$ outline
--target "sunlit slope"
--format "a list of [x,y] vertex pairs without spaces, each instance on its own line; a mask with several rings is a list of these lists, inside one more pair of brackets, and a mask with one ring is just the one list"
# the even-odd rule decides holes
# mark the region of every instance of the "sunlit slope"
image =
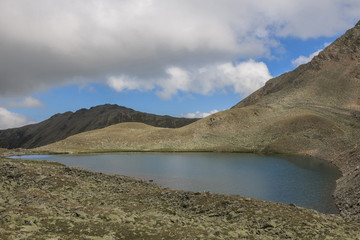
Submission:
[[91,131],[75,135],[53,144],[38,149],[41,150],[55,152],[95,152],[118,151],[226,151],[249,152],[299,152],[316,151],[327,142],[347,136],[350,129],[347,125],[347,116],[340,120],[334,114],[317,112],[307,109],[290,109],[279,106],[263,106],[257,105],[240,108],[236,108],[218,113],[184,127],[176,129],[158,128],[139,123],[122,123],[98,130]]

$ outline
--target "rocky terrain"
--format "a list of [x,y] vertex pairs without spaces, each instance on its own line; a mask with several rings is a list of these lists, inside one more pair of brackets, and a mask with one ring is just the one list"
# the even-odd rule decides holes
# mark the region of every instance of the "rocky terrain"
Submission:
[[225,151],[248,152],[305,154],[329,161],[336,165],[344,175],[338,180],[335,195],[336,203],[343,217],[360,221],[360,151],[359,147],[360,129],[360,21],[356,26],[348,31],[323,51],[309,63],[301,66],[290,72],[268,81],[266,85],[236,105],[231,109],[220,112],[181,128],[173,129],[157,128],[138,123],[124,123],[115,125],[99,130],[91,131],[72,136],[64,140],[36,149],[41,152],[62,153],[127,151]]
[[49,144],[66,138],[75,134],[91,130],[103,128],[115,124],[123,122],[141,122],[155,127],[176,128],[184,126],[197,120],[198,119],[176,118],[168,116],[162,116],[135,111],[135,110],[116,105],[107,104],[86,109],[82,109],[75,112],[68,112],[61,114],[57,114],[46,120],[40,123],[26,126],[19,128],[4,130],[0,130],[0,147],[12,149],[15,148],[33,148]]
[[170,190],[142,180],[118,175],[108,175],[75,168],[68,167],[55,163],[25,160],[17,160],[0,158],[0,239],[142,239],[345,239],[360,239],[360,224],[334,215],[325,215],[312,210],[301,208],[292,204],[288,205],[257,200],[245,197],[230,195],[211,194],[207,192],[190,192]]

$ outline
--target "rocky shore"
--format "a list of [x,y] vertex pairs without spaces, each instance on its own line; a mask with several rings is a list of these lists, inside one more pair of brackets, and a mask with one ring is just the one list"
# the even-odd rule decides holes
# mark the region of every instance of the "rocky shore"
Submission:
[[142,180],[118,175],[109,175],[65,166],[57,163],[23,160],[13,160],[0,158],[0,239],[164,239],[360,239],[360,223],[334,215],[327,215],[295,206],[257,200],[240,196],[213,194],[206,192],[191,192],[170,190]]
[[139,123],[126,123],[115,125],[99,130],[87,132],[70,137],[62,141],[33,150],[38,153],[48,154],[107,153],[105,152],[144,151],[157,152],[161,151],[198,152],[206,151],[211,152],[248,152],[268,154],[276,153],[281,154],[297,154],[310,156],[331,162],[342,172],[341,178],[337,180],[336,188],[334,195],[336,204],[344,218],[348,218],[360,222],[360,149],[357,143],[360,138],[360,122],[350,110],[338,109],[327,107],[311,107],[307,106],[287,107],[276,105],[255,105],[241,108],[236,108],[218,113],[198,121],[186,127],[178,129],[171,129],[155,128]]

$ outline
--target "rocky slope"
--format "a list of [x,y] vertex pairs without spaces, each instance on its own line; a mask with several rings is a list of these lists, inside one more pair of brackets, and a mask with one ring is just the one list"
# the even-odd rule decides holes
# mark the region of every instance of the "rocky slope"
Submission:
[[338,216],[321,214],[313,210],[303,209],[291,204],[287,205],[262,201],[244,197],[229,195],[212,194],[205,192],[193,192],[175,191],[152,184],[138,179],[115,175],[108,175],[64,166],[59,164],[25,160],[12,160],[0,158],[0,239],[155,239],[341,239],[360,239],[360,224],[352,221],[347,221]]
[[162,116],[135,111],[136,110],[115,105],[106,104],[88,109],[82,109],[75,112],[68,112],[61,114],[56,114],[49,119],[37,124],[30,125],[19,128],[4,130],[0,130],[0,147],[12,149],[13,148],[33,148],[49,144],[66,138],[75,134],[91,130],[103,128],[115,124],[123,122],[138,122],[145,123],[152,126],[170,128],[176,128],[184,126],[197,120],[198,119],[177,118],[166,116]]
[[290,106],[299,106],[326,107],[336,109],[342,109],[358,111],[360,110],[360,49],[360,20],[356,26],[348,31],[321,52],[308,63],[300,66],[293,71],[284,74],[267,82],[265,86],[261,88],[233,107],[237,108],[257,104],[278,104]]
[[262,88],[242,101],[231,109],[210,116],[180,129],[172,129],[156,128],[137,123],[117,124],[101,130],[91,131],[70,137],[64,140],[38,149],[47,152],[93,152],[116,151],[236,151],[240,152],[289,153],[306,154],[330,161],[336,165],[343,172],[343,176],[338,182],[335,194],[336,202],[343,216],[360,220],[360,176],[359,172],[360,160],[360,151],[358,147],[360,136],[360,21],[355,27],[349,30],[341,37],[329,46],[309,63],[301,66],[294,70],[271,80]]

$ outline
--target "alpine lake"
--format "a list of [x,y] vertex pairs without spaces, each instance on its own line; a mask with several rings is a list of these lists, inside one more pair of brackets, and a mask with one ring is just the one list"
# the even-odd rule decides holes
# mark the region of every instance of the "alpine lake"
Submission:
[[17,158],[58,162],[70,166],[83,168],[94,171],[113,174],[118,174],[140,178],[171,189],[193,191],[208,191],[214,193],[235,194],[270,201],[288,204],[292,203],[299,206],[316,210],[323,213],[338,213],[332,194],[335,188],[335,182],[341,175],[338,169],[329,163],[315,158],[293,155],[266,155],[235,153],[115,153],[113,154],[72,155],[37,155],[15,156],[11,158]]

